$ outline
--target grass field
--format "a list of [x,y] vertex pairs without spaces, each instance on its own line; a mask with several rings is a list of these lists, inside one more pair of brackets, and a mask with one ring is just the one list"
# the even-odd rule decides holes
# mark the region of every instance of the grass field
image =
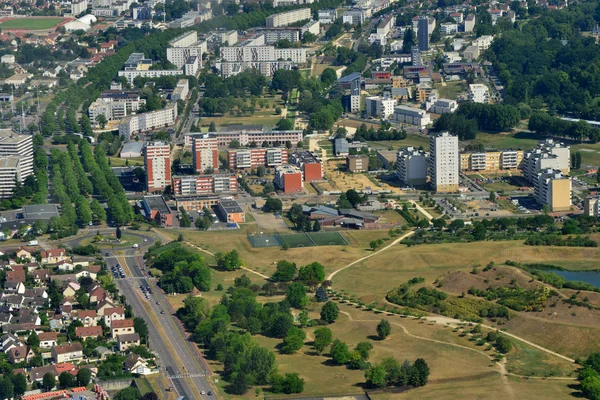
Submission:
[[11,19],[4,21],[0,23],[0,28],[4,30],[12,29],[19,30],[42,30],[49,29],[57,25],[63,21],[63,18],[59,17],[46,17],[44,18],[25,18]]

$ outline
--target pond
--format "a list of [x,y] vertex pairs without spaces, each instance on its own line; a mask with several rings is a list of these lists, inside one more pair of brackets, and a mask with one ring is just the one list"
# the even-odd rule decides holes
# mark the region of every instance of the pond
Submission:
[[600,288],[600,271],[579,271],[557,270],[545,270],[545,272],[552,272],[558,275],[563,277],[569,281],[578,281],[585,282]]

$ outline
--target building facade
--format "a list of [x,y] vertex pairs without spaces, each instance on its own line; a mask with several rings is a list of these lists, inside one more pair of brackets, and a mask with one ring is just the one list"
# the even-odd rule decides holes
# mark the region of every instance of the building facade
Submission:
[[413,147],[408,147],[399,150],[397,154],[396,167],[397,170],[396,175],[403,184],[410,186],[421,186],[426,184],[428,172],[428,154],[422,150],[419,150]]
[[515,170],[521,167],[524,154],[522,150],[504,150],[500,151],[470,152],[460,153],[460,158],[461,172],[486,172],[491,173],[506,170]]
[[193,139],[192,148],[192,157],[195,172],[204,173],[208,170],[218,171],[219,165],[217,139],[206,135],[203,137],[197,137]]
[[397,106],[394,110],[394,120],[399,123],[405,123],[423,128],[431,124],[430,114],[429,114],[424,110],[406,106]]
[[171,171],[170,146],[168,143],[158,142],[152,142],[147,144],[145,149],[144,160],[147,176],[147,190],[151,193],[164,190],[171,182]]
[[369,157],[366,155],[348,155],[346,158],[347,171],[355,173],[356,172],[364,172],[368,171],[369,161]]
[[[208,135],[217,139],[217,146],[228,147],[232,141],[236,141],[242,146],[248,146],[252,144],[260,145],[266,142],[269,146],[276,147],[289,141],[294,145],[303,140],[302,130],[276,131],[264,129],[262,130],[247,130],[231,131],[209,132]],[[190,133],[185,136],[185,145],[190,146],[194,137],[205,135],[204,133]]]
[[600,195],[596,195],[592,196],[585,197],[584,204],[584,215],[589,217],[600,218]]
[[311,13],[310,8],[302,8],[286,12],[270,15],[266,20],[266,27],[271,28],[284,27],[299,21],[307,20],[311,18]]
[[530,183],[534,183],[537,179],[537,174],[540,170],[547,169],[559,169],[563,174],[568,175],[570,171],[570,147],[551,139],[547,139],[539,142],[536,148],[524,154],[522,166],[524,176]]
[[159,128],[163,128],[174,124],[177,119],[177,107],[175,103],[170,103],[163,109],[139,114],[126,117],[120,121],[118,129],[120,134],[126,141],[130,140],[133,134],[147,132]]
[[238,190],[237,176],[230,174],[214,174],[212,175],[200,175],[178,176],[174,176],[172,180],[172,189],[175,196],[207,195],[217,193],[236,193]]
[[304,183],[301,169],[295,166],[289,165],[282,165],[277,167],[274,180],[274,184],[285,193],[295,193],[302,192],[304,188]]
[[367,97],[365,99],[366,112],[368,116],[386,118],[390,118],[394,113],[394,109],[397,103],[396,99],[387,98],[383,98],[378,96],[373,96]]
[[560,170],[547,169],[537,173],[537,181],[534,186],[534,194],[537,202],[542,205],[548,206],[551,211],[568,211],[571,207],[571,181],[570,177],[563,175]]
[[456,192],[459,188],[459,181],[460,177],[459,172],[459,160],[458,137],[452,135],[447,132],[430,133],[429,175],[431,183],[436,192],[441,193]]
[[269,167],[274,167],[288,163],[288,150],[284,147],[277,148],[260,148],[232,149],[227,151],[229,166],[230,169],[245,169],[256,168],[260,166]]

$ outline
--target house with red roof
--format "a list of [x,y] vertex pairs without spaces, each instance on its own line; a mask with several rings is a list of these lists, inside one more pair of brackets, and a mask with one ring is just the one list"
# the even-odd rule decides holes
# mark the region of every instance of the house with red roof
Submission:
[[76,337],[77,337],[84,340],[88,338],[97,338],[98,336],[102,336],[102,327],[100,326],[91,326],[87,327],[77,327],[76,330]]
[[65,249],[60,248],[45,250],[40,253],[42,258],[41,262],[44,264],[56,264],[60,262],[68,259]]
[[56,332],[42,332],[38,334],[38,335],[40,342],[40,348],[52,348],[52,347],[57,345],[57,339],[58,333]]
[[135,332],[133,319],[127,319],[123,320],[116,320],[111,322],[111,336],[114,340],[117,337],[122,334],[129,334]]

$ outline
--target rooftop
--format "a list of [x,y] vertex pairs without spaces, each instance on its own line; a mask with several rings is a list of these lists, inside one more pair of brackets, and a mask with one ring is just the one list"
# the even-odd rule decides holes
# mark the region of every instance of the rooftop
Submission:
[[172,212],[166,203],[165,199],[160,195],[151,195],[149,196],[143,196],[143,202],[147,205],[149,209],[153,210],[157,210],[164,214],[168,214]]
[[228,214],[233,213],[242,213],[244,212],[240,205],[234,200],[220,200],[219,203],[220,205]]
[[41,205],[28,205],[23,207],[23,215],[24,219],[31,220],[48,220],[54,216],[59,216],[58,204],[43,204]]

